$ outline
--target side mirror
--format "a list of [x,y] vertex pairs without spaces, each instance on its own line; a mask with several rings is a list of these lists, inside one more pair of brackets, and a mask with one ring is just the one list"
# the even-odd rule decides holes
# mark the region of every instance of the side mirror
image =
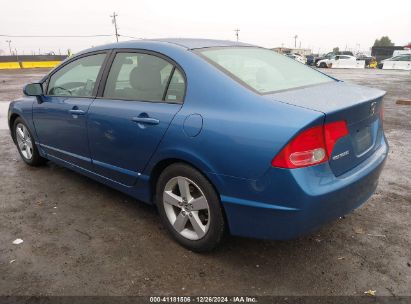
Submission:
[[43,91],[42,86],[40,83],[32,83],[26,85],[23,90],[24,94],[28,96],[41,96],[43,95]]

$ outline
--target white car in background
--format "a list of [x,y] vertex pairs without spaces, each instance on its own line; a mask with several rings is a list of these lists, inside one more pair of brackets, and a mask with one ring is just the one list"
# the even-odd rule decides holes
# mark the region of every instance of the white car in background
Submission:
[[290,53],[288,54],[284,54],[288,57],[300,62],[301,63],[306,64],[306,58],[298,54]]
[[356,56],[346,55],[336,55],[328,59],[323,59],[317,62],[317,67],[324,68],[365,68],[365,60],[357,60]]
[[390,69],[407,70],[411,70],[411,55],[399,55],[382,61],[382,69]]

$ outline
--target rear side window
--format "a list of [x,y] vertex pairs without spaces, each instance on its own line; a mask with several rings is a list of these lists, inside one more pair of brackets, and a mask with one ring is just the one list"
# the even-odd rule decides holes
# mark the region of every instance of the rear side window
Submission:
[[98,76],[105,58],[106,54],[96,54],[80,58],[69,63],[52,75],[49,82],[47,90],[47,95],[54,96],[88,97],[92,97]]
[[165,60],[154,55],[137,53],[118,53],[114,60],[108,76],[103,96],[104,98],[129,100],[148,101],[165,101],[175,102],[182,101],[183,96],[180,97],[178,84],[181,80],[176,76],[172,76],[175,69],[172,64]]
[[236,80],[261,94],[311,85],[334,81],[331,78],[294,60],[270,50],[253,47],[224,47],[222,48],[210,48],[200,49],[198,52],[210,62],[218,67],[224,72]]
[[165,97],[165,101],[182,103],[183,101],[184,96],[185,92],[185,81],[183,76],[181,72],[177,69],[175,69],[172,77],[169,84],[167,92]]

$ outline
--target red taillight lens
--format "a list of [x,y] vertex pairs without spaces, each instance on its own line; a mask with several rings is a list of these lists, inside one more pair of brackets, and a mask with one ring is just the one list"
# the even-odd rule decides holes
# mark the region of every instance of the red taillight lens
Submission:
[[290,142],[282,150],[272,161],[272,166],[284,168],[295,168],[313,165],[323,162],[327,160],[323,131],[323,126],[317,126],[304,131],[298,135]]
[[328,153],[328,157],[330,157],[332,153],[335,143],[341,138],[349,134],[346,122],[344,121],[338,121],[336,122],[328,123],[324,125],[324,133],[327,151]]
[[302,132],[298,135],[282,149],[280,153],[272,160],[272,166],[283,168],[299,168],[318,164],[327,161],[333,150],[335,143],[342,137],[348,135],[348,129],[345,121],[339,121],[337,122],[329,123],[322,126],[313,127]]

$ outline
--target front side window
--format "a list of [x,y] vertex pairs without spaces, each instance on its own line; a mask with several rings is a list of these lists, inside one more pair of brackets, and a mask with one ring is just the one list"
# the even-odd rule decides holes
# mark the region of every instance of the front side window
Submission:
[[175,102],[182,101],[182,96],[179,95],[179,84],[178,71],[172,64],[165,60],[154,55],[138,53],[118,53],[114,60],[108,76],[103,96],[104,98],[143,101],[168,101]]
[[199,53],[212,63],[221,69],[227,74],[236,80],[242,83],[261,94],[283,90],[324,83],[333,81],[333,79],[321,73],[294,60],[270,50],[254,47],[224,47],[220,48],[210,48],[200,49]]
[[54,96],[88,97],[92,97],[99,73],[104,61],[106,54],[96,54],[80,58],[69,63],[52,75],[48,84],[47,95]]

